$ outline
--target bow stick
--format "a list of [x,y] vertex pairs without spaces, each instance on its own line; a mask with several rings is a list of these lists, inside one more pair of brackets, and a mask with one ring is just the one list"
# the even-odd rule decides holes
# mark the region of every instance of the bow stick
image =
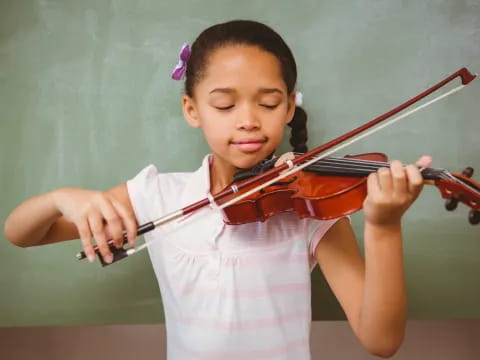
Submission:
[[[140,225],[137,230],[137,236],[150,231],[159,226],[187,215],[210,204],[220,210],[231,205],[296,172],[384,128],[462,89],[476,78],[477,74],[470,73],[468,69],[462,68],[456,72],[413,98],[380,116],[324,144],[317,147],[306,153],[245,181],[232,185],[214,196],[210,196],[186,207],[170,213],[150,222]],[[461,78],[462,84],[443,94],[396,117],[384,122],[388,119],[449,83],[457,77]],[[135,248],[117,249],[111,239],[108,244],[113,254],[113,259],[112,263],[129,256],[147,247],[147,242]],[[253,186],[259,184],[253,188],[231,199],[220,205],[215,204],[219,201],[247,187]],[[96,245],[94,248],[103,266],[110,265],[105,263]],[[82,251],[77,254],[77,260],[86,259],[86,254]],[[127,241],[127,235],[123,234],[124,245]]]

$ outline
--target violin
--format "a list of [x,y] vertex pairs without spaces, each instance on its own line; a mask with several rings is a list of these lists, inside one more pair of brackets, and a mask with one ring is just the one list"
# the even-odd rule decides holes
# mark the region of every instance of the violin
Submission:
[[[390,167],[386,155],[379,153],[369,153],[340,158],[330,157],[333,153],[346,147],[412,114],[417,111],[458,91],[466,86],[477,77],[466,69],[462,68],[440,82],[399,106],[349,132],[275,167],[275,158],[265,160],[253,168],[237,174],[232,184],[218,194],[212,195],[188,206],[141,225],[137,229],[137,235],[142,235],[164,224],[177,219],[209,205],[218,210],[222,210],[225,223],[233,225],[257,221],[264,221],[270,217],[285,211],[295,211],[300,218],[330,219],[345,216],[361,209],[366,195],[366,177],[381,167]],[[425,168],[420,170],[425,182],[435,185],[446,200],[446,210],[454,210],[460,202],[471,208],[468,218],[471,224],[480,224],[480,184],[471,179],[473,168],[467,167],[462,174],[451,173],[444,169]],[[111,239],[108,244],[114,260],[107,264],[102,257],[97,246],[93,248],[102,265],[106,266],[125,258],[147,247],[147,242],[135,248],[116,248]],[[443,94],[392,119],[392,117],[457,78],[460,77],[462,84]],[[78,261],[87,257],[84,251],[77,253]],[[126,233],[123,233],[124,245],[128,243]]]
[[[320,160],[298,172],[282,179],[223,209],[223,217],[226,224],[235,225],[258,221],[265,221],[270,217],[285,211],[295,211],[300,218],[313,218],[323,220],[338,218],[355,212],[362,209],[364,200],[367,194],[367,188],[366,183],[368,175],[382,167],[390,167],[387,156],[381,153],[367,153],[356,155],[348,155],[342,158],[328,157]],[[425,168],[420,170],[426,184],[435,185],[440,191],[442,197],[446,199],[445,208],[450,211],[455,209],[460,201],[470,207],[469,220],[471,224],[480,224],[480,185],[471,179],[474,171],[472,167],[468,167],[460,174],[453,174],[445,169]],[[235,175],[234,182],[238,186],[239,182],[264,172],[272,168],[276,159],[273,158],[263,162],[252,169],[240,172]],[[229,201],[235,195],[230,195],[221,200],[219,204]],[[247,186],[243,191],[249,191]]]

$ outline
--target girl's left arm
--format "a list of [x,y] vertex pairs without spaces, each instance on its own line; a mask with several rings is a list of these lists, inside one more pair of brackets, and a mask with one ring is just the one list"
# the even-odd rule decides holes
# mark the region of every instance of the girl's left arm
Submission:
[[[367,184],[368,194],[364,204],[365,220],[364,241],[365,261],[362,257],[348,219],[342,219],[332,226],[319,243],[315,251],[315,256],[326,279],[340,303],[355,334],[366,349],[373,354],[384,357],[390,357],[396,352],[403,340],[405,328],[407,304],[402,251],[401,217],[418,195],[422,187],[423,180],[416,166],[410,165],[403,169],[402,163],[393,161],[390,169],[381,169],[376,173],[369,176]],[[421,159],[417,164],[422,165],[430,161]]]

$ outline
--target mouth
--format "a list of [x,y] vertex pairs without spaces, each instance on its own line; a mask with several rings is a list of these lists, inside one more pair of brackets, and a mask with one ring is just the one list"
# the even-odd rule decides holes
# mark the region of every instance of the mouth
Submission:
[[242,139],[229,142],[233,145],[239,150],[247,153],[254,152],[258,151],[266,142],[267,140],[266,138],[260,139],[253,138],[249,139]]

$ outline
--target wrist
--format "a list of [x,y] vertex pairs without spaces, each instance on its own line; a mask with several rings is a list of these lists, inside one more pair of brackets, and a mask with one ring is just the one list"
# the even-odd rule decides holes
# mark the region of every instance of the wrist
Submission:
[[58,217],[62,215],[61,210],[60,211],[61,207],[62,200],[65,196],[66,192],[71,188],[61,188],[54,190],[46,194],[48,198],[49,203],[54,210],[58,213]]
[[402,230],[401,221],[396,222],[377,224],[379,223],[372,223],[366,220],[365,225],[365,232],[364,230],[366,240],[372,239],[373,240],[380,240],[385,238],[392,239],[396,238],[401,239],[401,234]]

